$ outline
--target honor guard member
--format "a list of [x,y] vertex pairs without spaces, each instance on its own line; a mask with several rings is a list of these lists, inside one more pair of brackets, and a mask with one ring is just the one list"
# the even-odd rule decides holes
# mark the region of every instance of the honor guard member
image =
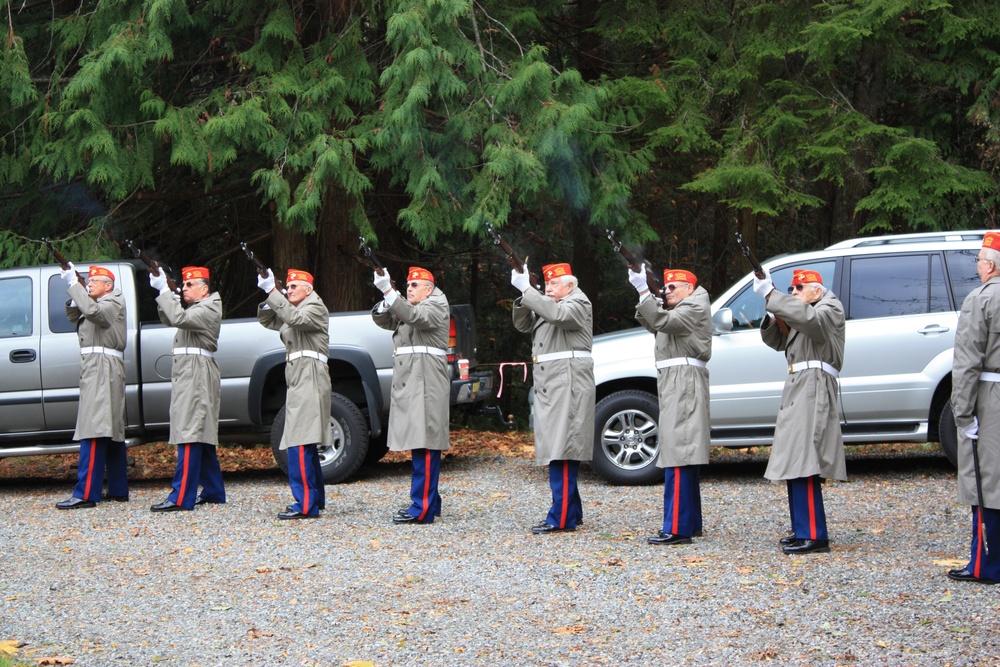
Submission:
[[384,299],[372,309],[373,321],[381,328],[393,331],[394,352],[391,397],[388,430],[388,446],[391,451],[410,451],[412,459],[411,500],[409,507],[401,509],[393,516],[393,523],[431,524],[441,511],[441,499],[438,488],[442,451],[449,449],[449,413],[450,381],[447,363],[447,352],[450,316],[447,297],[435,284],[433,274],[424,268],[412,266],[407,273],[406,300],[402,300],[391,283],[388,272],[374,273],[374,284],[384,295]]
[[287,298],[276,288],[272,270],[268,269],[266,277],[258,276],[258,285],[267,295],[267,300],[258,307],[258,320],[265,327],[278,331],[286,349],[286,414],[280,449],[286,451],[290,485],[295,502],[277,515],[279,519],[295,519],[316,518],[325,506],[325,488],[317,446],[333,446],[330,425],[331,405],[331,382],[328,364],[329,338],[329,312],[324,303],[313,290],[313,276],[306,272],[289,268],[286,282]]
[[[843,306],[834,294],[823,286],[821,275],[813,270],[799,270],[794,272],[788,296],[775,290],[769,274],[754,280],[754,292],[766,299],[766,310],[772,315],[765,318],[761,328],[762,339],[768,346],[785,353],[788,369],[776,424],[773,442],[765,477],[773,481],[786,480],[793,533],[780,540],[785,554],[800,554],[830,551],[820,478],[846,480],[846,468],[838,405],[838,379],[844,356],[845,334],[845,318]],[[787,325],[787,334],[777,321],[775,315]]]
[[519,331],[532,334],[532,352],[533,356],[535,457],[538,464],[548,465],[553,502],[545,521],[531,528],[535,535],[574,530],[582,520],[582,504],[577,484],[580,462],[592,460],[594,433],[595,385],[592,357],[592,306],[566,262],[544,266],[545,296],[531,287],[527,265],[521,273],[512,269],[511,282],[523,295],[515,300],[512,314],[514,327]]
[[76,326],[81,349],[81,370],[79,408],[74,439],[80,441],[78,479],[71,498],[57,503],[59,509],[92,508],[102,497],[102,482],[106,473],[108,484],[105,500],[128,501],[127,458],[125,443],[125,382],[124,351],[126,343],[126,310],[123,295],[115,286],[115,276],[109,269],[91,265],[86,287],[80,284],[71,262],[68,269],[61,271],[61,277],[67,282],[70,299],[66,307],[67,318]]
[[958,432],[958,498],[960,503],[970,505],[972,510],[971,558],[966,567],[949,571],[948,576],[954,580],[990,584],[1000,583],[1000,232],[988,232],[976,258],[977,271],[982,283],[964,299],[957,327],[952,374],[953,387],[951,400]]
[[710,452],[709,383],[707,364],[711,356],[712,328],[709,295],[705,289],[697,286],[697,278],[692,272],[681,270],[666,270],[663,275],[665,307],[661,307],[648,288],[645,272],[635,272],[629,269],[629,280],[640,295],[635,317],[646,329],[655,334],[655,365],[657,369],[660,432],[670,436],[661,438],[657,465],[665,469],[663,526],[656,536],[646,538],[650,544],[689,544],[693,535],[700,535],[702,528],[700,493],[700,466],[708,464]]
[[[215,357],[222,318],[222,306],[219,294],[210,292],[209,271],[206,267],[187,267],[182,270],[182,295],[187,308],[182,307],[177,296],[168,289],[165,271],[149,275],[150,285],[159,292],[157,300],[159,318],[164,324],[178,329],[173,340],[171,380],[170,429],[169,443],[177,446],[177,463],[171,492],[166,500],[151,507],[152,512],[192,510],[195,505],[206,503],[218,504],[225,503],[226,497],[217,450],[221,376]],[[199,496],[199,483],[204,488]]]

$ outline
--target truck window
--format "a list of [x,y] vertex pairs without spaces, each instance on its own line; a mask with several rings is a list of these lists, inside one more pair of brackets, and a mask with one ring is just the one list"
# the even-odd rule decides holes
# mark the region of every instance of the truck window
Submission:
[[945,256],[952,289],[955,301],[954,309],[959,310],[965,298],[972,290],[982,284],[977,272],[977,262],[978,250],[972,249],[970,250],[960,250],[946,251]]
[[75,328],[66,315],[66,303],[69,299],[66,284],[59,275],[55,274],[49,278],[48,291],[48,302],[47,306],[49,330],[54,333],[64,333],[75,332]]
[[946,312],[951,310],[947,284],[940,254],[919,254],[855,258],[851,262],[849,309],[848,314],[851,319],[877,318],[936,312]]
[[32,310],[32,281],[27,276],[0,280],[0,338],[6,338],[28,336],[32,334],[33,315]]

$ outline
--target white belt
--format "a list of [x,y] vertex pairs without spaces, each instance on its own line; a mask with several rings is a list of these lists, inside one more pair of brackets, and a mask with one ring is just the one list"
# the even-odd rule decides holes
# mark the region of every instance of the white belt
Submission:
[[103,354],[115,357],[123,360],[124,356],[123,352],[112,348],[98,346],[80,347],[81,355],[94,354]]
[[591,358],[593,354],[589,351],[564,351],[537,355],[533,355],[532,359],[533,363],[541,363],[554,360],[574,358]]
[[986,372],[982,372],[979,379],[984,382],[1000,382],[1000,373]]
[[806,361],[787,365],[789,374],[799,372],[806,369],[813,368],[821,369],[835,378],[839,378],[839,371],[831,365],[826,362],[815,360]]
[[699,359],[687,357],[680,357],[676,358],[671,358],[658,361],[654,364],[657,369],[662,369],[670,367],[688,365],[703,368],[707,368],[707,363]]
[[413,354],[422,353],[440,356],[447,356],[447,351],[443,349],[427,346],[420,345],[416,346],[407,346],[399,347],[394,349],[394,355]]
[[306,357],[314,359],[324,363],[328,363],[328,356],[311,350],[303,350],[290,353],[286,356],[286,361],[292,361],[302,357]]
[[206,349],[195,347],[178,347],[172,349],[172,355],[201,355],[210,358],[214,358],[214,353]]

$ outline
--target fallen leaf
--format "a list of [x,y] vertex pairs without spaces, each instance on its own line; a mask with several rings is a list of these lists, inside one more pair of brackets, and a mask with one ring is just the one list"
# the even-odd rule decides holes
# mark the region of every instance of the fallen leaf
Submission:
[[344,667],[374,667],[374,662],[365,660],[357,660],[344,663]]
[[231,609],[232,607],[228,605],[222,605],[224,606],[219,606],[211,607],[210,610],[213,611],[223,611]]
[[936,559],[932,560],[932,564],[939,566],[953,568],[959,568],[963,567],[967,565],[967,561],[963,560],[955,559]]
[[624,566],[623,561],[619,558],[605,558],[600,561],[602,564],[610,566],[620,566],[618,567]]
[[46,657],[35,659],[36,663],[40,665],[69,665],[75,663],[75,658],[63,656],[49,656],[51,657]]
[[0,642],[0,654],[7,655],[13,655],[17,652],[17,648],[19,644],[18,640],[8,640],[6,641]]
[[576,624],[578,625],[564,626],[560,626],[554,630],[555,634],[563,635],[580,634],[586,632],[586,628],[582,625]]

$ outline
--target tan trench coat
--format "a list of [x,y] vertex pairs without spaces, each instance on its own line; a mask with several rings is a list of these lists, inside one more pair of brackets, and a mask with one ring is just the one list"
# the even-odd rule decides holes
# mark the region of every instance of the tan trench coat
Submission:
[[[394,355],[387,443],[391,451],[405,451],[418,449],[445,450],[450,449],[450,396],[451,386],[446,357],[423,353]],[[386,312],[378,312],[382,302],[372,310],[373,321],[381,328],[394,331],[393,338],[394,348],[413,346],[426,346],[447,350],[450,312],[446,295],[436,287],[427,299],[413,306],[403,297],[397,297]]]
[[[592,358],[569,358],[533,364],[535,459],[538,464],[545,465],[554,460],[590,461],[593,457],[595,399],[596,393]],[[512,314],[514,327],[519,331],[532,334],[532,355],[569,351],[592,351],[593,334],[591,302],[579,288],[574,288],[570,294],[558,302],[531,289],[515,300]]]
[[[841,428],[837,379],[820,368],[810,368],[787,376],[784,387],[775,429],[775,433],[765,477],[774,481],[809,477],[814,475],[841,480],[846,479],[846,466]],[[813,305],[804,304],[792,296],[772,291],[765,310],[783,319],[791,328],[786,336],[769,317],[761,329],[762,338],[767,345],[784,353],[788,364],[816,360],[826,362],[839,371],[843,365],[845,338],[845,316],[842,304],[832,292],[828,291]]]
[[[174,445],[194,443],[218,445],[218,429],[221,395],[221,375],[216,359],[199,354],[174,354],[172,362],[169,443]],[[173,340],[173,348],[198,348],[213,353],[217,352],[222,316],[221,298],[218,293],[212,293],[202,300],[190,304],[186,310],[167,292],[156,297],[160,321],[178,329]]]
[[963,302],[956,334],[952,375],[953,390],[951,399],[958,431],[958,501],[964,505],[978,506],[971,441],[960,428],[970,424],[974,415],[979,420],[978,443],[984,507],[1000,510],[1000,383],[980,381],[979,377],[982,372],[1000,373],[1000,278],[992,278],[970,293]]
[[[709,373],[707,369],[689,365],[661,368],[657,372],[657,383],[659,402],[659,451],[657,465],[663,468],[670,467],[708,464],[711,445],[709,399]],[[711,357],[712,334],[711,307],[708,291],[698,286],[694,292],[671,309],[660,308],[655,298],[647,298],[637,306],[636,318],[646,329],[655,334],[655,361],[684,357],[693,358],[708,362]]]
[[[106,354],[95,353],[81,356],[80,400],[74,440],[107,437],[116,442],[123,442],[125,438],[125,369],[123,360]],[[117,288],[97,301],[91,299],[85,287],[77,282],[67,290],[72,301],[66,305],[67,318],[76,326],[81,348],[99,346],[124,352],[126,343],[126,316],[125,301],[121,291]]]
[[[331,406],[331,382],[328,363],[308,357],[300,357],[286,363],[285,374],[287,387],[286,398],[286,417],[280,449],[311,444],[332,446],[332,436],[330,424]],[[310,350],[325,356],[329,354],[329,312],[320,298],[314,291],[297,306],[293,306],[279,291],[272,290],[258,309],[258,321],[267,328],[278,331],[289,355],[297,351]]]

